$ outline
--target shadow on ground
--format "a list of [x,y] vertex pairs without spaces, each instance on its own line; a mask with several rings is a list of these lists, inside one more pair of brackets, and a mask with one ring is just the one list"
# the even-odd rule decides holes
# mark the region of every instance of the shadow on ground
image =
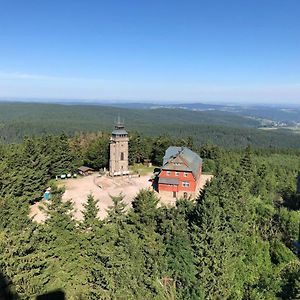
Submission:
[[[15,291],[14,293],[14,287],[12,281],[6,276],[1,272],[0,273],[0,300],[19,300],[21,299]],[[65,294],[63,290],[56,290],[54,291],[48,292],[48,293],[36,296],[35,300],[64,300],[66,299]]]

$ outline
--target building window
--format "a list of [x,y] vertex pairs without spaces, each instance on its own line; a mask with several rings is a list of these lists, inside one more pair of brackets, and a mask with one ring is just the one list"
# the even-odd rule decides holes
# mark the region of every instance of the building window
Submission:
[[190,186],[189,182],[185,181],[183,181],[182,184],[183,187],[189,187]]
[[168,176],[172,175],[171,174],[171,171],[167,171],[166,174]]
[[121,152],[121,156],[120,160],[123,161],[124,159],[124,152]]
[[186,172],[184,172],[184,177],[187,177],[188,175],[188,173]]
[[177,170],[175,173],[175,176],[179,176],[179,172]]

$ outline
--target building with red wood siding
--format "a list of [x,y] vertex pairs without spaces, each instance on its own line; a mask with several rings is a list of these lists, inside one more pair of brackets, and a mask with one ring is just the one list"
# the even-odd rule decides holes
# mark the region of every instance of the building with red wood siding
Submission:
[[179,197],[186,197],[190,196],[194,197],[199,183],[202,170],[202,160],[199,155],[189,149],[185,147],[177,147],[171,146],[166,150],[161,169],[160,173],[158,176],[158,193],[171,193],[174,198]]

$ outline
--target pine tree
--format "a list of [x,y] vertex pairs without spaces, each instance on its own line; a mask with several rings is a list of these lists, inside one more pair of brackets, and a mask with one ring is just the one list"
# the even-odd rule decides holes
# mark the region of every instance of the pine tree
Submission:
[[37,141],[33,139],[25,139],[23,143],[13,148],[6,156],[5,164],[3,166],[3,174],[1,180],[1,195],[10,195],[18,197],[22,196],[27,198],[27,202],[32,202],[41,199],[46,184],[50,177],[48,173],[49,160],[45,154],[41,150]]
[[143,189],[139,191],[139,192],[135,197],[132,202],[132,206],[135,217],[136,215],[139,219],[139,222],[143,223],[147,225],[154,221],[154,219],[156,212],[157,205],[159,201],[159,199],[156,195],[154,191],[149,189]]
[[83,205],[84,209],[82,213],[83,213],[83,222],[82,224],[83,228],[87,229],[96,228],[101,226],[101,222],[99,218],[97,217],[99,212],[98,204],[99,200],[95,200],[94,196],[91,193],[87,198],[87,202]]
[[300,278],[298,278],[295,283],[295,300],[300,300]]
[[30,223],[28,216],[29,212],[28,199],[23,197],[4,196],[6,197],[0,197],[0,228],[11,230],[21,230],[27,227]]
[[130,164],[141,163],[141,162],[143,158],[142,147],[141,136],[137,133],[132,133],[130,134],[129,145],[129,162]]
[[205,193],[202,194],[198,200],[194,215],[192,239],[196,258],[197,274],[198,279],[201,284],[200,290],[202,290],[204,299],[214,299],[221,298],[225,299],[235,297],[239,298],[242,293],[243,280],[238,275],[244,267],[242,252],[243,246],[243,240],[247,234],[248,223],[242,220],[247,218],[247,207],[245,204],[245,194],[243,198],[236,186],[237,178],[230,174],[225,174],[213,180],[212,184],[206,188]]
[[45,253],[40,251],[38,246],[39,242],[38,235],[38,228],[33,224],[28,227],[20,231],[16,231],[12,230],[3,232],[3,234],[0,238],[0,249],[1,253],[0,262],[0,268],[4,274],[11,279],[16,293],[21,299],[30,299],[42,293],[46,290],[46,286],[48,279],[44,272],[48,265],[46,258]]
[[108,207],[107,214],[108,214],[107,221],[108,222],[114,223],[118,223],[122,222],[125,218],[126,205],[123,200],[124,198],[125,197],[121,194],[118,196],[110,196],[112,200],[113,204],[113,205]]
[[247,180],[253,181],[254,167],[254,165],[252,159],[252,151],[250,146],[247,146],[245,150],[244,156],[242,158],[240,162],[242,176]]
[[196,149],[194,149],[195,147],[194,140],[192,136],[188,136],[186,140],[186,145],[189,149],[194,150]]
[[61,135],[57,137],[53,136],[48,137],[45,151],[49,155],[50,159],[49,173],[53,178],[57,175],[64,174],[74,171],[74,161],[75,157],[71,150],[69,143],[68,138],[65,134],[61,134]]
[[193,204],[190,200],[179,200],[176,208],[163,208],[160,212],[158,223],[158,232],[163,238],[163,242],[166,247],[165,257],[167,266],[165,279],[168,278],[168,284],[176,294],[176,299],[199,299],[200,294],[199,287],[196,276],[195,259],[193,252],[192,245],[189,233],[188,212]]
[[[91,269],[91,281],[92,299],[113,299],[132,299],[153,298],[153,283],[155,279],[147,276],[145,267],[149,268],[152,263],[148,266],[146,258],[145,251],[154,251],[154,245],[149,245],[147,250],[144,247],[145,237],[136,232],[134,224],[128,224],[127,216],[125,212],[126,205],[123,201],[124,196],[120,195],[112,197],[113,205],[108,208],[108,216],[104,225],[96,234],[97,250],[95,247],[92,255],[94,264]],[[148,285],[145,285],[145,280],[148,280]]]
[[84,153],[84,164],[85,164],[93,168],[98,170],[100,169],[108,166],[109,158],[109,141],[108,136],[101,136],[90,143]]
[[154,165],[161,165],[162,163],[164,154],[169,145],[173,143],[172,139],[169,136],[165,135],[163,136],[159,136],[155,141],[153,145],[151,156],[151,161],[152,161]]
[[81,248],[82,244],[82,238],[80,229],[77,223],[72,217],[73,211],[73,206],[71,202],[61,200],[61,191],[52,190],[52,196],[51,201],[47,202],[45,212],[47,215],[46,220],[40,232],[40,250],[45,253],[49,266],[44,272],[49,279],[47,286],[48,290],[62,289],[66,291],[67,298],[75,299],[81,297],[86,298],[89,293],[89,289],[87,283],[89,272],[86,268],[84,253]]
[[[142,261],[141,267],[144,275],[141,279],[144,286],[150,286],[153,290],[153,295],[160,298],[165,291],[162,281],[168,277],[166,271],[166,264],[164,259],[165,247],[162,238],[157,231],[157,226],[158,214],[157,205],[159,200],[153,191],[149,189],[143,189],[137,194],[132,203],[133,208],[131,212],[128,216],[128,223],[131,227],[133,232],[138,236],[138,250],[142,255],[141,259]],[[158,285],[157,278],[159,278],[159,283]]]

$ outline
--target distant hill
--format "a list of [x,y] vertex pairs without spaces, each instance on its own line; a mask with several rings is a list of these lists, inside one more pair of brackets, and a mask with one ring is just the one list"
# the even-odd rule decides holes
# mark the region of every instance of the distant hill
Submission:
[[33,126],[37,125],[48,124],[55,128],[62,129],[66,123],[75,130],[91,130],[100,129],[111,130],[113,127],[114,119],[119,115],[125,119],[127,128],[136,130],[137,129],[147,127],[154,124],[169,125],[197,125],[201,124],[210,125],[239,126],[237,127],[257,127],[261,124],[254,120],[228,112],[216,111],[208,111],[202,112],[178,109],[160,108],[143,110],[139,109],[115,107],[104,106],[82,105],[43,104],[37,103],[0,103],[0,122],[6,124],[26,123]]
[[192,136],[197,144],[202,144],[209,141],[221,146],[234,148],[243,147],[249,144],[258,147],[300,147],[300,140],[298,135],[287,132],[262,131],[255,129],[262,124],[257,120],[233,112],[218,110],[193,111],[189,109],[173,108],[158,108],[154,109],[146,108],[129,108],[94,105],[73,105],[30,103],[21,103],[1,102],[0,107],[0,135],[2,140],[6,142],[15,142],[26,136],[65,132],[70,135],[80,132],[112,131],[115,118],[119,115],[125,119],[126,127],[129,131],[137,131],[145,135],[155,135],[168,134],[181,138]]
[[278,122],[288,122],[300,123],[300,107],[281,106],[253,105],[244,106],[236,105],[220,105],[197,103],[166,104],[142,103],[122,103],[118,104],[109,104],[116,107],[132,108],[141,109],[157,109],[161,108],[176,109],[188,110],[197,111],[212,111],[229,112],[240,116],[249,117],[259,120],[260,119],[265,119]]
[[99,106],[112,107],[142,110],[157,109],[169,109],[173,110],[176,109],[198,111],[210,111],[229,112],[237,115],[241,117],[246,117],[254,119],[260,122],[263,119],[279,122],[289,122],[300,123],[300,105],[248,105],[226,104],[222,104],[192,103],[167,103],[143,102],[109,101],[70,99],[69,100],[63,99],[31,99],[15,100],[14,102],[0,98],[0,103],[17,103],[30,104],[34,103],[39,104],[60,104],[66,106]]

